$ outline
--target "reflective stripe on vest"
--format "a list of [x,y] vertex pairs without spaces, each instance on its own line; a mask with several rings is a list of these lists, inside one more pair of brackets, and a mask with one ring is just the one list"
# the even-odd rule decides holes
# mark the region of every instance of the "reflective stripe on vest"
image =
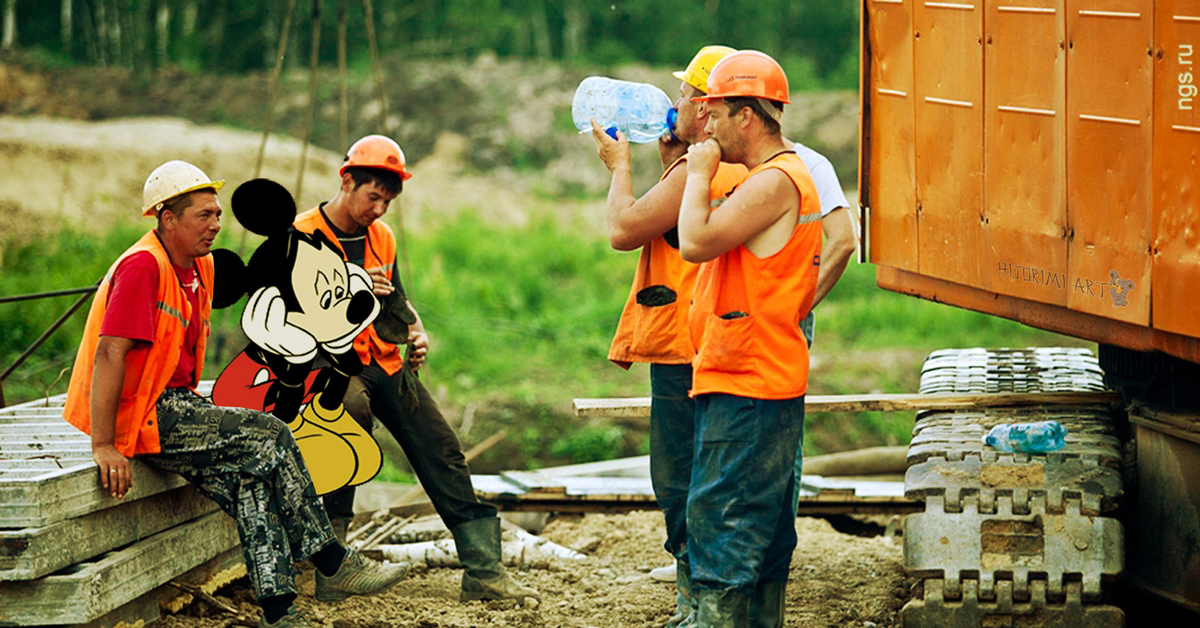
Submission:
[[[153,342],[136,344],[126,357],[125,376],[116,418],[114,446],[122,455],[129,456],[160,452],[158,425],[155,405],[175,371],[191,314],[191,305],[184,290],[176,279],[174,267],[154,232],[150,231],[119,257],[110,268],[94,297],[74,364],[64,412],[67,421],[86,433],[91,434],[90,408],[92,377],[101,328],[107,307],[113,273],[122,260],[135,253],[146,251],[154,255],[159,271],[157,309],[164,314],[155,317]],[[195,388],[201,376],[210,324],[214,267],[211,254],[195,260],[199,281],[197,293],[202,325],[196,349],[196,369],[190,387]]]
[[809,362],[807,342],[798,324],[811,308],[818,275],[821,235],[819,198],[810,176],[799,157],[789,151],[757,167],[747,175],[747,179],[766,169],[778,169],[791,179],[800,194],[799,214],[790,239],[779,252],[761,259],[741,245],[701,265],[689,324],[699,352],[694,361],[693,394],[724,393],[759,399],[792,399],[806,393]]

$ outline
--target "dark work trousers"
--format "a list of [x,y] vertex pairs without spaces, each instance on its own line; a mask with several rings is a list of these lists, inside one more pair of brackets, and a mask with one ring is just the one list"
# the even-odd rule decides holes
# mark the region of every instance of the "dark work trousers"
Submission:
[[688,364],[673,365],[663,364],[650,364],[650,379],[652,392],[649,431],[649,444],[651,479],[657,503],[664,514],[667,537],[663,547],[678,560],[687,563],[687,504],[694,452],[695,405],[688,393],[692,382],[692,366]]
[[289,427],[271,415],[250,409],[216,406],[186,388],[170,388],[161,395],[156,405],[161,453],[138,456],[142,460],[155,467],[180,474],[236,520],[248,574],[258,599],[296,593],[294,562],[304,560],[334,541],[334,535]]
[[696,396],[696,448],[688,505],[688,549],[694,590],[736,591],[751,596],[760,582],[787,581],[792,554],[797,543],[793,505],[790,501],[795,479],[793,467],[804,420],[804,397],[785,400],[763,400],[716,393]]
[[[373,414],[392,435],[401,446],[422,487],[447,528],[452,530],[461,523],[496,516],[497,508],[479,501],[471,483],[470,472],[459,439],[445,419],[432,396],[418,379],[416,388],[419,400],[417,412],[409,413],[402,402],[400,391],[402,371],[390,376],[373,360],[361,373],[351,379],[343,401],[347,412],[369,432]],[[325,496],[325,506],[330,517],[349,519],[353,517],[354,487],[346,487]]]

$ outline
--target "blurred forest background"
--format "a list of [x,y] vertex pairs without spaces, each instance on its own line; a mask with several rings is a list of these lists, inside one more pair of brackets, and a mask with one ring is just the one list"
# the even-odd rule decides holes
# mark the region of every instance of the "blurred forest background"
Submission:
[[148,70],[168,64],[205,72],[246,72],[273,67],[286,24],[297,25],[286,46],[307,52],[314,38],[320,39],[318,62],[333,64],[343,54],[349,64],[366,63],[371,59],[369,29],[373,29],[379,51],[402,58],[475,57],[488,51],[504,58],[610,65],[634,62],[671,66],[689,58],[702,46],[716,41],[738,48],[756,48],[776,57],[799,86],[853,89],[857,84],[858,29],[856,0],[605,0],[265,0],[4,0],[2,49],[34,48],[65,62]]

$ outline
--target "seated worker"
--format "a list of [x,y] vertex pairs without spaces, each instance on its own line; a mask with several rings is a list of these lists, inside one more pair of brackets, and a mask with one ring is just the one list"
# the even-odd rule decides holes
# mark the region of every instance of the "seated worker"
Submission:
[[114,262],[96,293],[73,369],[64,414],[69,423],[89,434],[102,487],[121,500],[132,486],[130,457],[182,476],[236,520],[248,574],[264,614],[260,626],[291,628],[316,627],[292,604],[297,597],[294,562],[311,559],[316,568],[316,599],[329,602],[384,591],[406,576],[409,563],[390,565],[369,560],[337,542],[289,428],[277,418],[259,411],[215,406],[195,392],[204,362],[216,278],[211,246],[220,229],[222,209],[216,193],[225,182],[210,180],[198,167],[182,161],[170,161],[155,169],[144,183],[142,215],[155,217],[157,224]]
[[[404,155],[396,141],[381,135],[369,135],[352,144],[341,168],[339,189],[332,199],[298,215],[293,226],[304,233],[323,232],[340,250],[345,260],[363,267],[373,278],[374,292],[384,304],[379,317],[354,340],[353,346],[364,367],[359,374],[352,377],[343,398],[345,410],[369,432],[373,414],[400,444],[423,489],[454,538],[459,558],[464,568],[460,596],[461,601],[487,599],[540,600],[539,593],[512,580],[501,562],[501,527],[496,508],[477,499],[461,444],[431,395],[416,374],[428,351],[428,338],[420,318],[406,296],[396,271],[397,244],[391,228],[380,219],[403,188],[403,181],[411,178]],[[353,516],[354,486],[325,495],[325,507],[341,531]]]
[[[799,156],[783,142],[779,121],[789,97],[786,77],[776,61],[761,52],[744,50],[728,55],[714,67],[707,82],[708,128],[712,138],[688,148],[688,176],[680,211],[679,231],[681,257],[700,265],[689,322],[696,351],[692,391],[696,406],[696,448],[688,505],[688,543],[697,627],[782,626],[785,589],[796,538],[792,500],[795,459],[802,429],[808,365],[808,344],[799,324],[811,307],[819,273],[821,241],[820,208],[814,184]],[[718,208],[709,207],[709,185],[721,162],[740,163],[749,170],[745,180]]]

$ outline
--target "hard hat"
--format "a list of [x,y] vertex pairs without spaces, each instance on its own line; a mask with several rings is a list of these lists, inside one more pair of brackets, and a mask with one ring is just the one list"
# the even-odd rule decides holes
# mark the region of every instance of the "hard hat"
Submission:
[[707,80],[714,66],[722,59],[737,50],[730,47],[719,45],[704,46],[693,58],[684,71],[673,72],[674,77],[688,84],[702,92],[707,92]]
[[351,146],[346,156],[339,174],[344,174],[347,168],[352,166],[383,169],[397,173],[402,181],[410,179],[413,175],[406,171],[406,162],[404,154],[399,145],[392,139],[382,135],[370,135],[360,139]]
[[151,216],[161,209],[166,201],[187,193],[208,188],[215,192],[220,190],[225,184],[225,180],[210,180],[207,175],[196,166],[182,160],[171,160],[154,169],[145,181],[143,189],[143,216]]
[[786,76],[779,64],[771,57],[759,51],[745,50],[729,54],[717,63],[710,74],[707,83],[706,96],[693,98],[694,101],[706,101],[730,97],[744,97],[759,98],[784,104],[789,104],[789,90]]

